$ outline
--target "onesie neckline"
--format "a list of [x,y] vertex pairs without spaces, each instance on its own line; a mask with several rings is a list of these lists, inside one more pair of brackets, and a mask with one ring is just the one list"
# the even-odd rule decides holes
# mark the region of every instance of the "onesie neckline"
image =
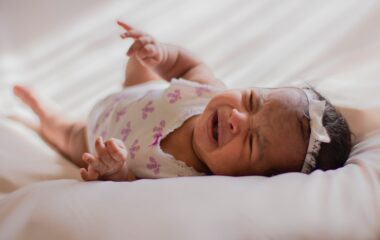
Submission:
[[200,108],[195,108],[190,110],[186,110],[182,112],[181,113],[181,117],[175,119],[170,122],[170,128],[165,128],[164,132],[163,130],[163,135],[160,139],[157,145],[158,152],[172,161],[181,168],[188,169],[196,175],[198,175],[202,176],[206,175],[205,173],[197,171],[194,167],[188,165],[185,161],[178,159],[177,159],[171,154],[164,151],[161,147],[161,141],[166,138],[169,134],[179,128],[189,119],[194,116],[199,115],[203,112],[203,108],[198,107]]

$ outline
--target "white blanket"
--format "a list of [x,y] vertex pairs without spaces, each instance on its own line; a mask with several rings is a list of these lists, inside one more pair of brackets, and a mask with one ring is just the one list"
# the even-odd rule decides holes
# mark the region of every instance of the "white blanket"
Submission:
[[204,0],[186,1],[163,0],[103,1],[90,0],[78,1],[39,0],[21,3],[17,1],[5,0],[0,3],[0,114],[18,113],[35,120],[30,112],[11,96],[11,85],[15,83],[26,84],[58,106],[67,116],[84,119],[95,101],[120,87],[126,60],[125,53],[130,43],[120,40],[118,34],[122,32],[114,23],[118,18],[153,34],[159,40],[170,42],[189,48],[203,59],[214,69],[217,76],[231,87],[257,86],[262,87],[294,85],[305,81],[314,86],[340,108],[347,118],[355,136],[355,146],[346,167],[333,171],[316,171],[309,176],[298,173],[285,174],[270,178],[260,177],[201,177],[138,181],[130,183],[99,182],[87,183],[80,181],[77,168],[55,152],[34,133],[16,122],[0,117],[0,239],[223,239],[380,239],[380,109],[380,29],[380,3],[374,0],[286,1]]

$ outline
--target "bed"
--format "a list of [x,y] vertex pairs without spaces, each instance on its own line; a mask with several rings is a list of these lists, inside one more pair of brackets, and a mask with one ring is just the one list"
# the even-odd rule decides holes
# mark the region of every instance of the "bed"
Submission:
[[[233,239],[380,239],[380,61],[380,3],[374,0],[286,1],[236,0],[186,1],[164,0],[104,1],[90,0],[76,1],[38,0],[31,2],[2,0],[0,6],[0,239]],[[70,118],[85,119],[92,105],[102,97],[120,88],[127,59],[125,53],[131,42],[119,40],[120,29],[114,24],[118,18],[151,33],[159,40],[181,45],[193,51],[214,69],[216,76],[232,88],[255,86],[261,87],[292,86],[305,83],[313,86],[333,102],[347,118],[353,133],[354,146],[346,165],[340,169],[323,172],[318,170],[309,175],[298,173],[288,173],[269,178],[256,176],[244,177],[208,176],[126,182],[84,182],[80,180],[78,168],[59,155],[35,133],[21,124],[5,116],[16,115],[36,121],[35,116],[11,95],[12,84],[21,83],[32,88]]]

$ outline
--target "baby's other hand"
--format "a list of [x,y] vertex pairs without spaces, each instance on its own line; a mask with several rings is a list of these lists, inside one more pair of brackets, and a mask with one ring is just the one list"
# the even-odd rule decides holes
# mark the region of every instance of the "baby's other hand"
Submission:
[[[128,179],[117,179],[127,175],[127,168],[126,164],[127,154],[127,150],[124,144],[121,140],[112,138],[103,143],[103,138],[99,137],[96,140],[95,145],[97,156],[95,157],[88,153],[84,153],[81,158],[88,164],[87,169],[83,168],[80,169],[80,173],[82,178],[86,181],[103,180],[118,180],[120,181]],[[124,173],[120,172],[124,171]]]
[[163,53],[159,43],[150,35],[146,33],[136,29],[125,23],[117,20],[117,24],[123,28],[126,32],[123,33],[119,36],[123,39],[129,38],[133,38],[134,42],[129,49],[127,53],[129,57],[135,56],[141,60],[144,64],[150,67],[154,67],[158,65],[163,59]]

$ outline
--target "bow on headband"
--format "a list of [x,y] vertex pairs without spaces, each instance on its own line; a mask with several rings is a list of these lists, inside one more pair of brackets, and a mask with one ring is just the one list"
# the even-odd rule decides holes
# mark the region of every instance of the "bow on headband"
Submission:
[[309,108],[310,126],[311,132],[307,151],[303,166],[301,172],[307,174],[313,171],[316,167],[316,159],[319,153],[321,142],[328,143],[331,141],[326,129],[323,125],[322,121],[324,112],[326,105],[326,101],[322,101],[314,99],[312,91],[307,89],[303,89],[308,99],[309,104]]

